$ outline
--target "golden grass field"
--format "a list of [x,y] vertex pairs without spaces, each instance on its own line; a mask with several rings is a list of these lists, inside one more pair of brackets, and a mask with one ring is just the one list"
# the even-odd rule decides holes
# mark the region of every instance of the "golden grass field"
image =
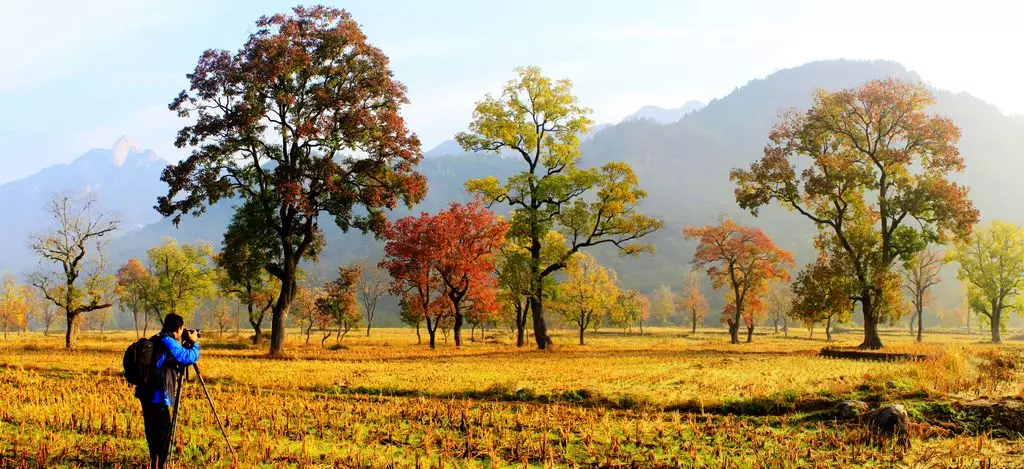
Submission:
[[[926,332],[924,344],[915,344],[904,330],[886,331],[887,350],[929,355],[924,361],[894,363],[828,359],[816,355],[826,342],[806,339],[806,331],[792,331],[789,338],[767,332],[755,335],[753,344],[728,345],[725,330],[650,329],[642,336],[609,332],[588,336],[588,346],[575,345],[571,330],[555,335],[554,351],[517,350],[506,333],[496,331],[459,349],[441,342],[436,352],[416,343],[415,333],[407,329],[375,329],[371,338],[349,333],[338,350],[323,350],[315,336],[308,347],[297,333],[289,338],[290,359],[270,360],[240,337],[207,335],[202,341],[200,367],[239,459],[232,459],[197,383],[186,384],[175,456],[182,467],[332,467],[1024,467],[1024,439],[958,412],[952,403],[985,397],[1021,397],[1024,384],[1019,371],[1024,344],[986,345],[982,335]],[[62,351],[62,337],[29,333],[0,340],[0,467],[138,466],[147,460],[138,402],[120,374],[122,350],[135,338],[134,332],[85,333],[74,353]],[[910,410],[912,446],[905,450],[889,444],[870,444],[863,425],[835,421],[830,409],[842,398],[859,398],[871,403],[902,403]],[[836,335],[838,345],[857,345],[857,330]]]

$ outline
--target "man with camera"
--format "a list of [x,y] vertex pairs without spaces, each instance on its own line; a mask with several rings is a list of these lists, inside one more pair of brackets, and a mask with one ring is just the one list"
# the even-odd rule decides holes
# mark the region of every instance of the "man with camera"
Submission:
[[198,330],[189,330],[184,328],[184,320],[181,316],[171,313],[166,316],[160,333],[152,338],[153,344],[154,374],[147,384],[136,387],[135,395],[141,402],[146,437],[150,455],[151,468],[163,468],[168,454],[172,429],[170,409],[174,404],[175,393],[178,382],[178,375],[187,367],[196,363],[199,357]]

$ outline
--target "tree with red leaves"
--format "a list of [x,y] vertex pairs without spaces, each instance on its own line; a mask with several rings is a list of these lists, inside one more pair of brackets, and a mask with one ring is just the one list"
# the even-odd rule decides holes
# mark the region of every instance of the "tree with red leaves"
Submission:
[[425,179],[413,169],[422,157],[419,139],[407,129],[399,110],[407,102],[405,86],[393,79],[386,55],[368,42],[355,20],[344,10],[320,6],[307,8],[299,6],[289,15],[280,14],[259,19],[246,44],[236,53],[220,50],[206,50],[192,74],[187,74],[190,84],[168,107],[192,122],[178,133],[175,146],[192,149],[189,156],[165,169],[161,179],[169,184],[168,195],[158,198],[157,211],[178,223],[184,214],[201,215],[209,206],[227,198],[241,197],[231,229],[251,239],[251,247],[263,255],[266,271],[282,282],[272,313],[270,355],[283,355],[286,313],[297,289],[296,278],[300,260],[315,258],[323,243],[318,217],[326,211],[343,231],[353,228],[380,236],[388,225],[385,211],[395,208],[400,201],[410,206],[425,197]]
[[444,317],[451,317],[456,346],[462,346],[461,329],[467,314],[489,316],[497,311],[494,253],[501,247],[508,224],[499,220],[477,200],[466,205],[452,203],[448,209],[436,215],[424,213],[417,217],[408,217],[398,220],[386,235],[385,258],[381,265],[389,272],[394,280],[392,291],[402,295],[408,309],[426,321],[431,348],[435,347],[435,336],[438,325]]
[[791,253],[776,246],[770,238],[757,228],[740,225],[730,219],[724,219],[719,224],[700,227],[686,227],[683,231],[686,239],[697,239],[699,243],[693,258],[693,264],[707,268],[707,274],[716,290],[726,285],[729,289],[723,315],[729,327],[731,343],[739,344],[738,336],[741,320],[747,324],[749,343],[753,329],[752,325],[759,311],[764,309],[762,298],[771,280],[788,280],[790,275],[786,268],[794,266],[794,259]]

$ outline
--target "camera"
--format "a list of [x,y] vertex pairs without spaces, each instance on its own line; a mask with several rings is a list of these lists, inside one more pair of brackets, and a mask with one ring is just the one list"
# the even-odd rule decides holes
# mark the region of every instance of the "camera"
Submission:
[[194,338],[201,338],[201,330],[197,328],[195,329],[186,329],[187,332],[191,333]]

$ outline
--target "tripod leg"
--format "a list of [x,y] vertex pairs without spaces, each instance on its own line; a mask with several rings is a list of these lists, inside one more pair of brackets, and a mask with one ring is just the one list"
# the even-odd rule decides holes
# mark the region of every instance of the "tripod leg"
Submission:
[[171,429],[168,438],[165,464],[170,462],[171,456],[173,452],[174,445],[173,444],[176,427],[177,419],[179,412],[180,399],[184,382],[185,382],[185,375],[187,374],[187,370],[180,374],[179,373],[175,393],[171,423]]
[[207,400],[210,405],[213,414],[216,420],[224,438],[228,448],[236,461],[238,459],[234,449],[231,445],[222,422],[217,412],[211,397],[205,385],[205,382],[201,374],[197,364],[193,364],[193,368]]

